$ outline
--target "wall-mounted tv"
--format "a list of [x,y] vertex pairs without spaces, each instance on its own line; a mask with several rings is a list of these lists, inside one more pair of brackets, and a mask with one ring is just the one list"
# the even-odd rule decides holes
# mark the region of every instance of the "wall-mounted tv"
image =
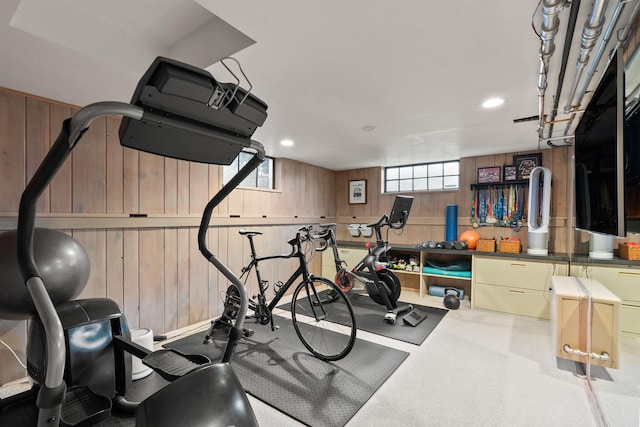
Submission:
[[593,95],[580,120],[575,133],[575,175],[576,228],[585,231],[622,237],[626,236],[625,225],[623,152],[624,142],[623,134],[624,114],[624,71],[622,55],[616,53],[608,65]]
[[626,229],[627,233],[640,233],[640,104],[635,104],[632,109],[627,109],[625,116],[624,135],[624,195],[625,209]]

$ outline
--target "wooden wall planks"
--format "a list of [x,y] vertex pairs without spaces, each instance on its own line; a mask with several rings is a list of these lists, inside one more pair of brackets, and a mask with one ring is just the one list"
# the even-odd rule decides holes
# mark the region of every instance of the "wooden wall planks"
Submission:
[[[460,190],[413,193],[415,197],[408,225],[402,234],[390,235],[393,243],[410,245],[426,240],[441,241],[445,239],[445,226],[446,204],[458,204],[458,235],[463,231],[472,227],[470,223],[471,201],[470,185],[477,182],[476,171],[478,167],[511,165],[513,155],[526,153],[505,153],[460,159]],[[336,215],[338,219],[337,237],[341,240],[364,242],[371,239],[360,237],[352,237],[347,230],[348,223],[367,223],[375,221],[384,213],[389,214],[392,206],[394,194],[381,194],[381,183],[382,167],[336,172]],[[553,181],[552,192],[552,215],[549,249],[553,252],[565,253],[569,251],[567,232],[570,188],[571,182],[568,172],[571,159],[568,146],[559,148],[540,150],[543,154],[542,165],[551,168]],[[478,231],[483,238],[520,237],[526,248],[527,236],[527,229],[525,225],[518,233],[507,227],[481,227]],[[367,180],[367,203],[363,205],[349,205],[347,191],[349,180]]]
[[25,128],[26,124],[25,103],[25,97],[14,93],[0,92],[0,138],[2,142],[0,153],[0,190],[0,212],[9,212],[14,211],[18,205],[22,190],[25,184]]

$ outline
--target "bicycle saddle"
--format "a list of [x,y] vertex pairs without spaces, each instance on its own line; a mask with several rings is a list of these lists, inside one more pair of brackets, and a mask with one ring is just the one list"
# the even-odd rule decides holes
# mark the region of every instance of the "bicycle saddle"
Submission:
[[253,231],[244,229],[240,229],[242,230],[239,230],[239,234],[244,235],[254,236],[257,235],[262,235],[263,233],[259,231]]

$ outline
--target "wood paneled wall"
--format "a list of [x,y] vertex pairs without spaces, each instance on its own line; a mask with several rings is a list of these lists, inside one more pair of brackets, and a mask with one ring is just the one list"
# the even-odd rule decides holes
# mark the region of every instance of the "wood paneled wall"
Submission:
[[[408,224],[401,234],[397,235],[389,231],[389,241],[398,244],[413,244],[427,240],[440,241],[445,240],[445,228],[446,206],[450,204],[458,205],[458,234],[471,228],[471,196],[470,185],[476,182],[476,170],[480,167],[511,165],[514,154],[528,154],[528,152],[520,152],[464,158],[460,159],[460,190],[412,193],[415,197]],[[369,223],[375,221],[384,213],[389,214],[395,196],[391,194],[382,194],[382,168],[371,168],[336,172],[336,200],[338,223],[338,238],[342,240],[366,242],[369,238],[362,237],[352,237],[347,230],[348,223]],[[568,175],[570,158],[568,147],[531,151],[542,153],[542,165],[547,167],[552,171],[551,212],[551,220],[549,248],[551,252],[569,252],[567,231],[570,190],[571,183]],[[507,227],[481,227],[477,230],[483,238],[519,237],[526,248],[527,236],[527,225],[517,232]],[[348,205],[348,181],[367,179],[367,203],[363,205]]]
[[[228,285],[227,280],[201,256],[197,244],[197,233],[200,215],[206,203],[221,187],[221,167],[170,159],[121,147],[118,136],[119,118],[107,117],[95,121],[42,195],[38,205],[39,216],[47,218],[54,228],[62,229],[81,243],[88,253],[91,263],[91,274],[80,298],[107,297],[116,301],[124,311],[131,328],[149,327],[156,333],[163,333],[217,316],[221,313],[223,295]],[[208,235],[208,246],[232,271],[239,272],[249,259],[249,247],[238,231],[241,227],[255,228],[265,233],[255,240],[259,254],[289,253],[287,242],[301,224],[331,220],[335,212],[334,197],[335,175],[332,171],[286,159],[277,159],[276,190],[237,189],[215,209]],[[0,223],[14,224],[22,191],[58,135],[63,120],[74,115],[76,108],[9,90],[0,91]],[[260,269],[268,281],[285,280],[297,265],[289,260],[266,263]],[[0,335],[23,335],[26,329],[23,322],[0,320]],[[17,365],[6,352],[0,351],[3,366]],[[16,351],[24,357],[24,338],[18,338]],[[0,384],[15,374],[3,369],[0,373]],[[252,277],[248,282],[251,295],[258,291]],[[320,256],[311,262],[314,269],[320,271]],[[149,218],[129,218],[129,214],[147,214]],[[102,224],[95,228],[88,224],[89,218]],[[166,225],[157,227],[145,223],[156,224],[159,217]],[[229,216],[241,216],[233,222]]]

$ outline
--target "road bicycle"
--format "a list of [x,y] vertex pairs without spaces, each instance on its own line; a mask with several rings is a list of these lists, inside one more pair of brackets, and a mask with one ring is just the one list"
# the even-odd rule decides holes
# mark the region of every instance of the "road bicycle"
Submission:
[[[253,238],[263,232],[242,229],[238,232],[249,239],[252,260],[243,268],[240,278],[246,284],[252,270],[255,271],[259,292],[249,300],[249,310],[254,313],[246,319],[255,319],[256,323],[263,325],[271,324],[271,330],[275,331],[277,327],[274,323],[273,311],[298,279],[302,278],[293,291],[290,306],[292,322],[297,335],[305,347],[316,357],[325,361],[335,361],[344,358],[352,350],[356,337],[356,320],[351,303],[339,286],[327,279],[313,275],[309,272],[303,245],[307,242],[311,242],[310,227],[302,227],[288,243],[291,247],[291,253],[261,257],[257,256]],[[299,266],[286,282],[276,281],[273,286],[274,296],[269,303],[267,299],[268,281],[262,278],[259,267],[260,263],[269,260],[295,258],[299,261]],[[205,343],[210,343],[214,331],[219,328],[232,326],[237,318],[239,301],[237,289],[231,285],[226,292],[223,315],[213,322],[205,338]],[[254,331],[243,327],[243,335],[247,337],[252,335]]]
[[375,246],[367,242],[368,254],[351,270],[346,268],[346,262],[340,258],[334,228],[335,224],[327,224],[321,225],[322,231],[313,235],[314,240],[321,241],[321,246],[316,249],[323,250],[332,247],[336,271],[335,282],[341,290],[348,293],[354,291],[354,282],[358,282],[375,302],[386,307],[387,311],[384,315],[384,319],[387,323],[394,324],[400,314],[413,309],[410,304],[397,305],[401,290],[400,279],[387,267],[387,253],[390,249],[388,241],[383,239],[381,229],[386,226],[392,229],[402,229],[406,223],[414,197],[397,195],[390,216],[383,214],[375,223],[367,224],[367,226],[373,228],[376,239]]

